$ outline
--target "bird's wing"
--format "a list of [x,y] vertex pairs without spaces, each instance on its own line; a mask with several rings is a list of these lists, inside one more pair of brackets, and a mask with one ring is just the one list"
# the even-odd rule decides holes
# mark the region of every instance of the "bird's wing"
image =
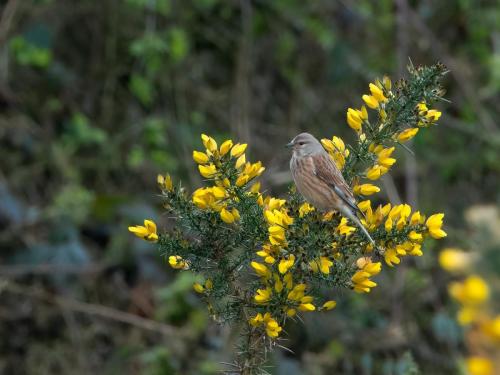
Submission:
[[356,201],[349,185],[347,184],[340,171],[334,163],[326,153],[322,153],[312,156],[312,158],[314,165],[314,172],[317,177],[328,185],[342,200],[345,203],[355,211],[353,212],[359,212],[359,208],[355,205]]

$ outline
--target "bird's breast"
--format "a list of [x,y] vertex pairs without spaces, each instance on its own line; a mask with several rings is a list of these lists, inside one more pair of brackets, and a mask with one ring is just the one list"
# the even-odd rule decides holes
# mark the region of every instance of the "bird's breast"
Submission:
[[310,156],[298,157],[293,156],[290,163],[291,173],[298,191],[307,201],[320,210],[329,210],[335,208],[334,199],[335,198],[332,189],[315,175],[315,168],[313,159]]

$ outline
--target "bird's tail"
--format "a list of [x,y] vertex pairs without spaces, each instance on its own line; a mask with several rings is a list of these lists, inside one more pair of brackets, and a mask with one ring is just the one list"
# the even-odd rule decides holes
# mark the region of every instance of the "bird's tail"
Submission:
[[375,242],[367,230],[363,225],[359,219],[351,210],[347,209],[342,212],[351,220],[356,223],[356,224],[363,232],[367,238],[376,249],[377,247],[375,243]]

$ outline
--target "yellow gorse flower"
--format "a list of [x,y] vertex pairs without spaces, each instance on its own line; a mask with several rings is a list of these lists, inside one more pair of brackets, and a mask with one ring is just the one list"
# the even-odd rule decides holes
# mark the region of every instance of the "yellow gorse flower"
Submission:
[[453,248],[446,248],[441,251],[439,258],[439,263],[441,267],[445,270],[449,272],[455,273],[459,273],[465,271],[469,267],[472,262],[472,258],[471,254],[465,252],[459,249]]
[[355,272],[352,278],[353,286],[354,291],[360,293],[369,293],[371,288],[376,287],[374,286],[378,285],[369,278],[376,275],[381,271],[381,262],[372,262],[370,258],[363,257],[358,259],[357,264],[359,270]]
[[362,128],[362,124],[363,120],[362,116],[361,111],[350,108],[349,108],[347,112],[347,122],[350,127],[357,132],[360,132]]
[[199,283],[194,283],[193,285],[193,289],[198,293],[203,293],[205,291],[205,287]]
[[185,270],[189,268],[189,266],[188,264],[181,256],[177,255],[171,255],[173,256],[169,256],[169,260],[168,260],[171,267],[175,269],[183,269]]
[[306,202],[299,207],[299,217],[302,217],[315,210],[315,208],[308,203]]
[[193,159],[196,163],[200,164],[204,164],[208,163],[209,159],[209,157],[206,153],[198,151],[194,150],[196,151],[193,151]]
[[370,184],[360,184],[362,185],[357,185],[353,187],[353,192],[358,195],[363,195],[367,196],[380,192],[380,188],[374,185]]
[[249,319],[249,324],[254,327],[258,327],[263,325],[265,327],[265,331],[268,337],[273,338],[271,339],[277,338],[282,330],[277,321],[267,312],[263,315],[260,313],[253,317]]
[[288,258],[284,259],[286,258],[283,259],[279,262],[278,269],[281,274],[283,274],[287,273],[290,268],[293,267],[293,266],[295,262],[295,257],[292,253]]
[[147,220],[144,220],[144,226],[138,226],[140,225],[133,226],[129,226],[127,229],[138,237],[151,242],[157,242],[159,238],[157,232],[157,227],[155,223],[151,220]]
[[369,108],[374,109],[378,108],[379,104],[378,100],[372,95],[366,95],[366,94],[362,96],[362,98],[363,100]]
[[330,274],[330,269],[333,265],[333,262],[327,257],[322,256],[318,259],[320,260],[314,260],[309,263],[310,269],[314,272],[320,272],[324,274]]
[[336,230],[342,235],[344,235],[347,237],[351,234],[356,231],[356,228],[351,226],[347,225],[347,219],[344,217],[343,216]]
[[378,86],[372,83],[370,83],[369,86],[370,91],[373,97],[379,102],[385,102],[388,100],[385,96],[382,89]]
[[217,172],[217,170],[214,164],[210,164],[208,165],[199,165],[198,168],[201,175],[206,178],[212,178]]
[[405,142],[411,139],[418,133],[419,129],[417,128],[410,128],[404,130],[397,135],[397,140],[400,142]]
[[270,299],[272,294],[272,290],[271,288],[267,288],[265,289],[258,289],[255,294],[254,299],[257,303],[263,304],[268,302]]
[[420,121],[418,122],[418,126],[423,127],[427,127],[431,125],[436,122],[440,118],[442,113],[440,111],[433,109],[428,109],[427,105],[423,102],[422,102],[417,105],[417,110],[420,117]]
[[245,151],[247,147],[247,144],[241,144],[237,143],[231,150],[231,156],[235,158],[237,158],[242,155]]
[[338,137],[333,136],[331,140],[327,139],[322,139],[321,142],[323,146],[328,153],[330,157],[335,163],[338,168],[342,170],[345,164],[346,159],[349,155],[349,151],[346,147],[342,139]]
[[219,153],[221,156],[225,156],[231,149],[233,146],[233,141],[231,140],[227,140],[223,142],[220,147]]
[[451,296],[462,304],[468,306],[475,306],[480,305],[487,301],[490,293],[489,288],[485,281],[480,277],[476,275],[471,275],[462,282],[455,282],[450,284],[449,291]]
[[441,229],[443,222],[444,214],[442,213],[438,213],[440,214],[435,214],[429,217],[426,222],[426,225],[428,229],[429,233],[433,238],[438,239],[448,236],[447,235],[445,231]]
[[498,315],[492,319],[486,319],[481,325],[481,330],[493,341],[498,344],[500,343],[500,315]]
[[192,201],[198,208],[203,209],[211,209],[218,212],[224,207],[223,202],[227,194],[226,190],[222,187],[214,186],[215,187],[199,188],[194,192],[192,197]]
[[378,149],[379,145],[374,150],[378,157],[377,163],[382,166],[388,168],[392,166],[396,161],[396,159],[390,157],[395,149],[395,147],[385,148]]
[[331,310],[336,307],[337,304],[336,301],[331,300],[326,302],[322,305],[322,309],[325,310]]
[[388,168],[378,165],[374,165],[373,167],[369,168],[366,172],[366,177],[370,180],[376,180],[378,179],[388,171]]
[[216,150],[217,152],[217,144],[215,140],[211,137],[208,136],[204,134],[202,134],[201,137],[203,145],[207,148],[206,149],[212,153],[214,153]]
[[489,359],[485,357],[477,356],[473,356],[466,359],[466,364],[468,375],[494,375],[494,367],[493,362]]
[[260,263],[253,261],[251,263],[252,268],[254,269],[258,276],[265,277],[265,278],[270,277],[271,273],[268,268],[264,265]]
[[223,221],[228,224],[231,224],[240,218],[239,211],[235,208],[233,208],[230,212],[227,208],[222,208],[220,212],[220,216]]
[[242,154],[237,160],[235,164],[235,168],[238,169],[240,169],[246,162],[246,158],[245,154]]
[[157,182],[161,190],[171,192],[169,191],[173,191],[173,185],[171,177],[168,173],[164,176],[160,174],[158,174],[157,178]]

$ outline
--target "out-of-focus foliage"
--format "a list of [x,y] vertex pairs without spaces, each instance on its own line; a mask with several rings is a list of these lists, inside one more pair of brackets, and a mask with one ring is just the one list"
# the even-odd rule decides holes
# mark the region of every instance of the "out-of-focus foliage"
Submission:
[[[156,174],[167,171],[190,186],[200,185],[200,177],[191,170],[191,151],[202,131],[252,143],[252,159],[259,159],[269,168],[261,188],[279,196],[289,185],[288,156],[280,147],[302,129],[322,138],[334,133],[350,143],[354,136],[344,124],[346,107],[357,105],[359,92],[366,92],[366,83],[385,73],[399,77],[410,58],[416,66],[442,61],[451,71],[445,84],[450,101],[439,127],[416,138],[411,147],[418,156],[417,166],[403,150],[396,157],[409,160],[395,168],[387,184],[392,203],[399,203],[398,193],[428,212],[447,212],[448,246],[464,246],[469,233],[463,222],[463,211],[473,203],[499,203],[499,43],[500,10],[496,0],[418,1],[342,1],[108,0],[99,1],[11,0],[2,2],[0,22],[0,200],[1,314],[0,373],[71,373],[212,374],[222,367],[218,364],[233,347],[233,337],[226,327],[209,325],[204,307],[189,290],[192,280],[177,279],[146,243],[131,240],[125,228],[145,217],[159,217],[160,201],[154,194]],[[383,274],[378,284],[395,286],[376,290],[367,298],[344,298],[327,318],[308,318],[303,326],[286,327],[294,354],[280,353],[272,360],[277,372],[319,374],[332,369],[350,375],[359,364],[366,374],[405,374],[413,365],[426,374],[456,374],[456,360],[467,352],[446,292],[447,281],[430,250],[405,272]],[[119,323],[119,311],[174,327],[176,332],[146,329],[138,322]],[[492,274],[498,271],[494,254],[484,264]],[[103,316],[102,306],[114,308],[109,315]],[[74,306],[74,299],[91,305]]]
[[494,265],[498,263],[498,255],[500,248],[500,212],[496,206],[481,205],[472,207],[466,211],[465,217],[472,235],[467,244],[471,251],[466,251],[455,248],[447,248],[442,250],[439,257],[439,264],[454,277],[448,285],[449,294],[459,307],[456,318],[459,324],[463,326],[465,335],[464,341],[468,349],[468,353],[464,361],[464,366],[471,375],[494,375],[500,368],[500,320],[499,305],[497,301],[499,277]]

